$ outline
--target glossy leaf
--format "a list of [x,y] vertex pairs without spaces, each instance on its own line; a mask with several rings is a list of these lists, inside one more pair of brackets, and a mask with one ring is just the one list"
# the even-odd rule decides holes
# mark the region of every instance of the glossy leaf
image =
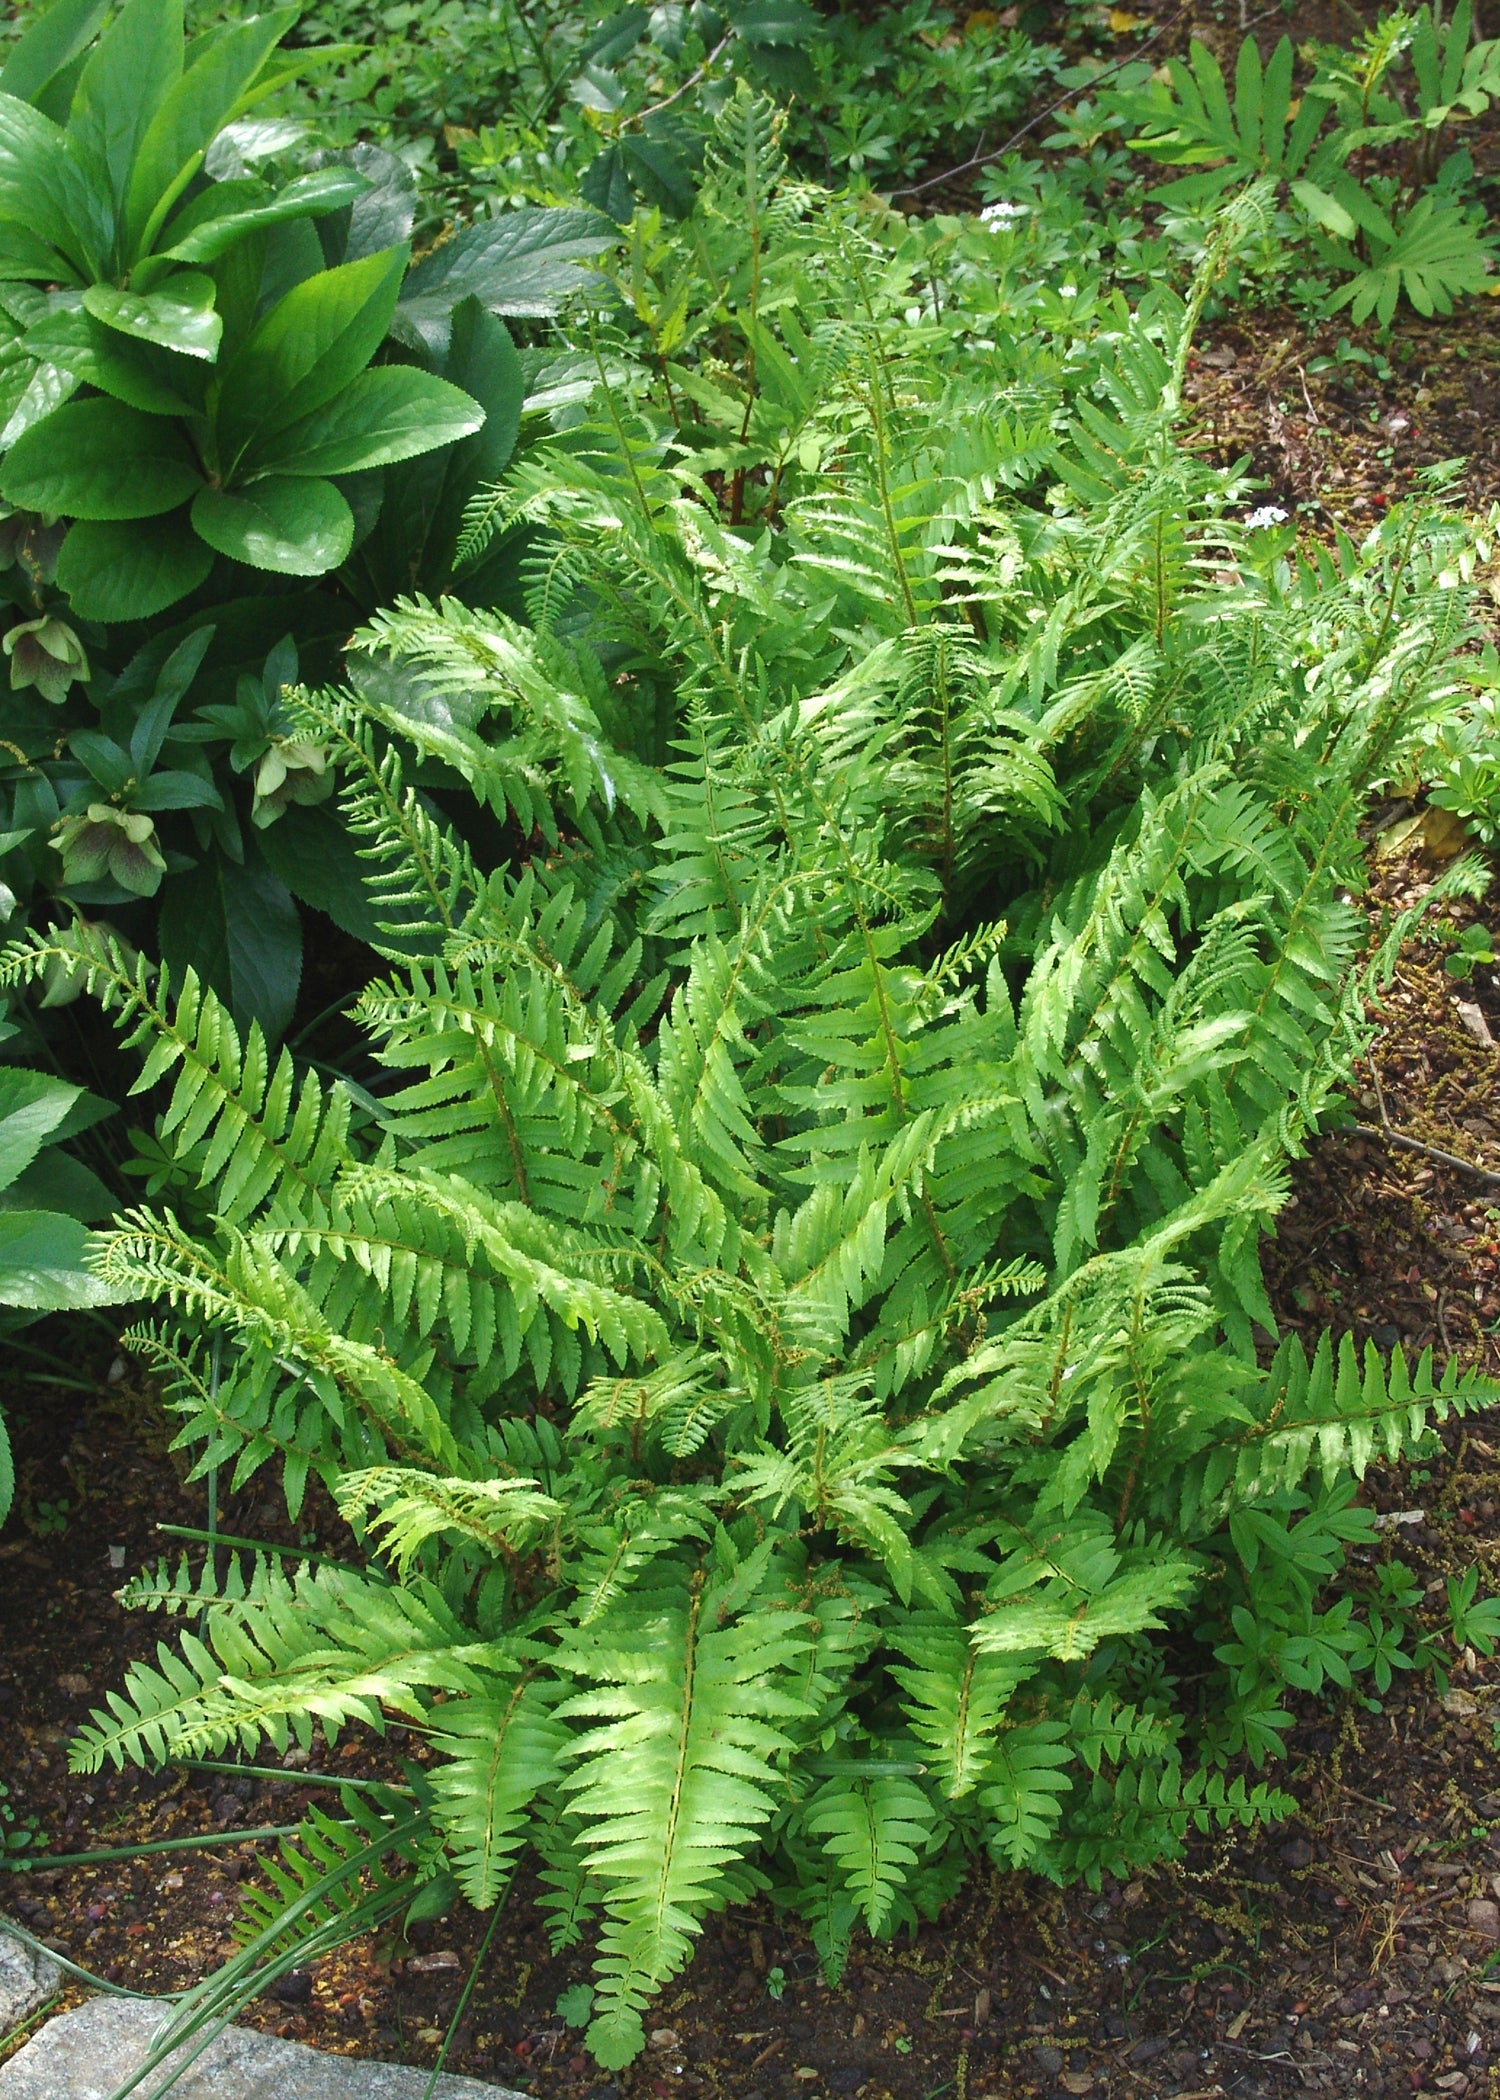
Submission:
[[618,225],[627,224],[636,209],[636,195],[630,180],[621,146],[617,143],[607,147],[589,164],[580,181],[580,191],[587,201],[609,216]]
[[102,324],[80,306],[50,314],[26,333],[25,348],[70,375],[75,382],[91,385],[134,408],[157,415],[192,414],[198,406],[184,387],[193,383],[194,368],[175,365],[158,349],[127,340],[115,329]]
[[0,1068],[0,1188],[9,1186],[28,1167],[48,1138],[55,1133],[82,1091],[77,1086],[43,1073],[6,1066]]
[[414,589],[437,595],[449,585],[466,506],[482,486],[496,482],[509,463],[517,439],[526,387],[522,362],[503,323],[471,297],[455,308],[448,350],[440,375],[463,389],[485,410],[482,428],[461,442],[386,470],[381,510],[373,531],[361,542],[347,576],[369,607],[385,604]]
[[[154,690],[137,715],[130,737],[130,762],[137,777],[143,779],[150,775],[157,761],[176,710],[197,674],[216,631],[210,625],[191,631],[165,659],[155,681]],[[110,694],[113,702],[122,697],[120,680]]]
[[305,279],[282,297],[224,369],[218,426],[222,461],[227,478],[254,437],[265,437],[323,406],[364,369],[387,332],[405,269],[405,248],[395,248]]
[[399,156],[372,144],[359,144],[341,151],[317,153],[310,157],[311,168],[333,174],[344,168],[361,179],[364,188],[344,209],[320,218],[318,228],[328,266],[358,260],[410,241],[417,207],[417,184],[412,171]]
[[109,399],[90,399],[67,403],[18,439],[0,467],[0,486],[7,501],[27,509],[84,520],[119,520],[152,517],[178,507],[201,485],[203,479],[184,436],[171,422]]
[[738,34],[750,43],[769,45],[806,42],[815,35],[822,25],[817,12],[803,0],[747,0],[747,4],[733,10],[729,18]]
[[240,210],[199,219],[176,236],[174,227],[168,229],[173,244],[162,252],[166,257],[187,262],[211,262],[256,230],[296,218],[321,215],[351,205],[365,187],[355,171],[331,168],[297,177],[265,202]]
[[621,151],[630,181],[646,202],[660,207],[672,217],[683,218],[691,211],[696,193],[696,185],[691,169],[673,145],[665,140],[629,135],[621,140]]
[[8,58],[0,73],[0,92],[32,103],[54,77],[87,46],[107,12],[110,0],[54,0],[54,4],[38,17],[12,46]]
[[281,9],[214,30],[192,49],[192,61],[156,109],[135,157],[124,199],[123,235],[127,253],[134,258],[154,226],[159,226],[167,203],[195,173],[212,138],[233,113],[275,47],[296,18],[296,9]]
[[211,781],[191,772],[167,769],[154,773],[130,798],[130,807],[151,813],[174,809],[197,808],[223,808],[223,800]]
[[223,324],[215,308],[215,287],[211,279],[199,271],[185,270],[175,273],[160,291],[141,295],[109,285],[90,285],[83,293],[84,310],[103,325],[134,340],[147,342],[210,363],[217,357]]
[[109,623],[148,618],[174,604],[205,581],[213,564],[213,550],[195,533],[184,514],[142,525],[137,523],[76,523],[69,531],[58,559],[58,585],[68,592],[73,611],[82,618]]
[[62,1213],[84,1223],[96,1223],[112,1215],[117,1202],[101,1178],[55,1143],[49,1144],[9,1188],[0,1191],[0,1210],[44,1210]]
[[183,65],[183,0],[129,0],[98,42],[81,76],[69,122],[80,142],[102,162],[117,205],[123,206],[133,164],[155,114],[181,76]]
[[56,364],[44,360],[26,377],[13,396],[0,393],[0,453],[12,445],[25,432],[48,416],[76,391],[79,379]]
[[361,372],[332,402],[253,449],[246,464],[291,475],[331,475],[349,473],[409,458],[470,436],[484,422],[484,409],[456,386],[410,366],[390,365]]
[[60,1310],[115,1303],[119,1294],[85,1269],[84,1259],[91,1234],[78,1220],[50,1211],[0,1211],[0,1303],[32,1310]]
[[397,312],[398,336],[439,355],[445,346],[452,307],[470,293],[490,311],[503,316],[544,317],[556,313],[566,298],[594,281],[582,264],[600,254],[616,237],[614,228],[596,212],[578,209],[526,207],[468,226],[417,263],[407,275]]
[[63,131],[37,110],[11,96],[0,94],[0,223],[0,233],[8,249],[19,245],[33,260],[8,265],[17,275],[45,274],[45,249],[53,250],[62,261],[58,273],[64,280],[81,270],[96,275],[101,261],[97,240],[91,242],[82,233],[98,218],[93,194],[75,150]]
[[347,554],[353,541],[354,519],[347,501],[330,481],[284,475],[261,479],[236,492],[203,488],[192,505],[193,528],[214,550],[254,567],[294,575],[315,576],[336,567]]

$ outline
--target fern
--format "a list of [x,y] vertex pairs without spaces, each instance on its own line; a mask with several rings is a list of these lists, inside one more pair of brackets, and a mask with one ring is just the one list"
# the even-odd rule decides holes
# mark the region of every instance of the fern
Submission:
[[[790,186],[764,109],[734,102],[693,225],[661,250],[687,287],[678,349],[647,360],[596,321],[579,344],[601,383],[472,519],[515,522],[521,595],[506,614],[409,601],[360,638],[354,691],[295,696],[299,721],[334,753],[385,963],[353,1011],[368,1050],[360,1082],[316,1079],[239,1032],[191,977],[174,988],[94,926],[31,937],[8,952],[7,982],[76,969],[136,1047],[184,1215],[135,1210],[98,1242],[101,1273],[153,1307],[140,1329],[197,1470],[278,1468],[291,1508],[321,1479],[356,1534],[348,1565],[237,1552],[150,1572],[127,1593],[178,1631],[92,1715],[73,1752],[80,1768],[403,1728],[432,1747],[389,1877],[350,1819],[310,1830],[260,1916],[285,1903],[321,1935],[425,1882],[493,1906],[530,1853],[558,1948],[598,1927],[596,2056],[622,2066],[712,1911],[760,1891],[806,1918],[832,1975],[859,1929],[889,1935],[941,1903],[977,1856],[1062,1879],[1131,1871],[1210,1830],[1285,1813],[1287,1796],[1235,1767],[1276,1757],[1295,1673],[1354,1676],[1353,1603],[1319,1604],[1359,1526],[1347,1500],[1365,1467],[1421,1449],[1435,1421],[1500,1399],[1493,1380],[1328,1341],[1265,1353],[1260,1247],[1365,1045],[1403,925],[1363,952],[1361,814],[1462,684],[1473,628],[1460,521],[1419,503],[1369,536],[1223,582],[1241,484],[1180,448],[1174,434],[1190,333],[1213,279],[1268,206],[1256,189],[1216,227],[1198,284],[1121,323],[1090,395],[1044,363],[1001,417],[989,354],[954,332],[940,360],[905,318],[909,269],[864,215]],[[1278,53],[1228,112],[1238,151],[1287,167],[1317,127],[1291,112]],[[1154,1652],[1192,1629],[1211,1656],[1187,1693]],[[1199,61],[1192,148],[1227,122]],[[708,428],[721,387],[699,350],[733,367],[734,424]]]
[[558,1717],[599,1719],[570,1745],[566,1790],[587,1827],[579,1842],[590,1873],[605,1889],[596,2014],[589,2044],[606,2068],[629,2062],[642,2046],[640,2011],[650,1994],[681,1966],[727,1866],[743,1854],[773,1811],[771,1762],[791,1747],[777,1723],[797,1716],[800,1704],[775,1681],[797,1657],[795,1621],[773,1613],[754,1620],[723,1620],[713,1587],[690,1577],[686,1598],[604,1619],[567,1660],[571,1670],[603,1682],[563,1703]]
[[810,1836],[821,1839],[850,1898],[872,1934],[884,1932],[901,1887],[927,1847],[937,1817],[927,1792],[906,1777],[874,1773],[860,1780],[831,1782],[812,1799],[802,1819]]

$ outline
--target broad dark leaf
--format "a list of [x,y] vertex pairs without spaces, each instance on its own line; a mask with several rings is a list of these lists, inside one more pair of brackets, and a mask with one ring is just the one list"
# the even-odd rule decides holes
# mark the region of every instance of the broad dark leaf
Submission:
[[239,866],[214,850],[196,867],[163,886],[159,928],[163,958],[178,979],[189,966],[225,1000],[242,1032],[255,1019],[272,1040],[279,1039],[290,1019],[301,980],[302,934],[297,907],[286,887],[261,858],[254,841],[247,839],[245,862]]
[[193,530],[184,513],[148,522],[86,522],[73,525],[64,542],[57,569],[58,585],[69,593],[73,611],[82,618],[108,623],[150,618],[184,597],[206,580],[213,563],[213,551]]
[[615,239],[614,229],[595,212],[569,208],[526,207],[470,225],[417,263],[407,275],[396,316],[398,337],[439,357],[445,348],[451,311],[461,298],[473,294],[491,312],[505,316],[541,318],[555,313],[567,297],[597,280],[580,265],[599,254]]

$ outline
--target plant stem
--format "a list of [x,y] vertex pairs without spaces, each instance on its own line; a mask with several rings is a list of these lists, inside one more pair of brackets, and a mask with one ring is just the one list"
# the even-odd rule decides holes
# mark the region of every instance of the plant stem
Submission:
[[12,1872],[46,1871],[65,1866],[90,1865],[115,1860],[131,1859],[166,1852],[211,1849],[294,1836],[301,1826],[296,1824],[148,1841],[135,1845],[105,1848],[69,1854],[39,1854],[33,1859],[7,1860],[6,1865]]
[[397,1794],[414,1799],[411,1789],[398,1783],[299,1771],[291,1768],[240,1764],[232,1761],[178,1757],[168,1761],[183,1769],[224,1772],[238,1776],[255,1777],[301,1786],[317,1785]]
[[490,1920],[447,2030],[422,2095],[422,2100],[431,2100],[437,2081],[450,2050],[504,1907],[502,1899],[495,1903]]

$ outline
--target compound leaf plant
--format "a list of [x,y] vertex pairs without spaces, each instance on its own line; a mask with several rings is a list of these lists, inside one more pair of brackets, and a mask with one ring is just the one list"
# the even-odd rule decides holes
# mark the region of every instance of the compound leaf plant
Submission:
[[[7,714],[14,891],[60,887],[76,905],[125,908],[165,887],[159,933],[179,964],[195,962],[240,1016],[278,1033],[290,1013],[300,971],[300,931],[289,885],[363,935],[348,845],[329,816],[281,850],[263,851],[235,813],[244,800],[208,709],[252,705],[274,644],[280,671],[335,669],[337,646],[378,588],[452,582],[451,557],[466,496],[504,467],[518,432],[527,376],[499,313],[549,313],[611,231],[587,210],[529,211],[466,228],[411,268],[412,187],[387,155],[359,148],[273,182],[256,162],[252,108],[292,76],[278,48],[296,13],[284,9],[184,39],[181,0],[130,0],[90,45],[102,10],[60,0],[18,44],[0,81],[0,532],[14,622],[4,639],[12,697]],[[322,774],[322,754],[283,747],[272,699],[263,715],[256,781]],[[315,796],[257,796],[251,832]],[[350,557],[375,533],[381,561],[373,577]],[[163,835],[164,811],[193,812]]]
[[[400,1788],[315,1816],[245,1920],[243,1952],[163,2026],[151,2062],[332,1938],[411,1906],[495,1905],[529,1852],[556,1948],[595,1939],[590,2049],[612,2067],[641,2050],[646,2012],[714,1912],[759,1892],[804,1917],[833,1980],[858,1928],[886,1936],[940,1907],[976,1861],[1095,1881],[1180,1852],[1189,1832],[1275,1817],[1287,1697],[1404,1666],[1390,1610],[1325,1584],[1375,1533],[1354,1491],[1370,1460],[1429,1447],[1433,1423],[1500,1398],[1494,1381],[1329,1339],[1277,1341],[1258,1261],[1298,1152],[1338,1107],[1405,920],[1365,955],[1360,814],[1462,685],[1472,626],[1456,519],[1424,497],[1330,551],[1237,520],[1241,486],[1173,438],[1197,293],[1128,316],[1040,474],[1000,410],[996,344],[910,321],[911,280],[858,209],[779,205],[769,127],[741,107],[742,136],[709,177],[685,254],[755,249],[769,304],[743,322],[762,371],[799,353],[815,391],[766,513],[741,526],[678,432],[672,375],[617,343],[588,419],[527,456],[470,520],[527,519],[526,617],[411,595],[357,637],[355,688],[284,693],[289,738],[329,754],[389,969],[358,1002],[373,1078],[359,1090],[276,1057],[190,972],[151,969],[96,925],[31,935],[7,956],[13,985],[74,972],[144,1053],[170,1207],[133,1212],[103,1242],[102,1281],[160,1309],[133,1339],[159,1365],[198,1469],[279,1470],[291,1510],[322,1480],[359,1542],[342,1563],[238,1552],[137,1577],[127,1600],[195,1625],[131,1670],[74,1741],[75,1768],[304,1746],[360,1728],[428,1746]],[[417,785],[439,762],[531,847],[484,860]]]

